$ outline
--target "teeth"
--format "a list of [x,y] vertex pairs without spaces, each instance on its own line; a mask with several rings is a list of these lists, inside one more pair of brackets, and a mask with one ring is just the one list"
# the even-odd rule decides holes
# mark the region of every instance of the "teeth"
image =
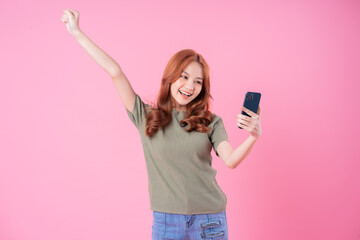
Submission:
[[182,92],[180,89],[179,91],[180,93],[189,97],[190,96],[192,95],[190,94],[186,94],[188,93]]

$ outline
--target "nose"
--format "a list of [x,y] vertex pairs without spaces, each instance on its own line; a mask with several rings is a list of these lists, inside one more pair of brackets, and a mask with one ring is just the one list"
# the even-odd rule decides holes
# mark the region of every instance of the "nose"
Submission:
[[190,80],[191,81],[187,81],[185,87],[187,89],[191,91],[195,90],[194,89],[194,82]]

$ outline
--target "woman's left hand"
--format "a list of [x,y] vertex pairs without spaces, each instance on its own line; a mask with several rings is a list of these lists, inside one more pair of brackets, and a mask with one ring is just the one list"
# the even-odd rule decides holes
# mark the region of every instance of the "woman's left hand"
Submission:
[[238,114],[237,117],[238,117],[237,121],[237,125],[248,131],[255,139],[258,139],[260,136],[262,132],[261,129],[260,121],[260,117],[261,109],[259,105],[257,114],[248,109],[244,107],[242,107],[242,110],[252,117],[249,117],[242,114]]

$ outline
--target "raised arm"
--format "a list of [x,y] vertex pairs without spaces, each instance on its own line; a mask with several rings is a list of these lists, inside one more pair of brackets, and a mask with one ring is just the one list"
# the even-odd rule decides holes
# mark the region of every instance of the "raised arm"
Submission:
[[79,43],[86,51],[110,76],[116,88],[125,107],[131,112],[132,112],[135,102],[135,93],[131,85],[118,63],[107,54],[101,49],[87,36],[80,30],[79,25],[79,12],[75,10],[69,8],[65,10],[61,20],[65,23],[68,31]]

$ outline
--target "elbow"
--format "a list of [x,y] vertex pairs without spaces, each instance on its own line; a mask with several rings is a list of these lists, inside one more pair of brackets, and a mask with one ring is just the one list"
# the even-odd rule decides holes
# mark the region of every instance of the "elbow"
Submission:
[[227,160],[226,165],[227,167],[231,169],[235,169],[240,163],[242,161],[238,162],[234,162],[236,163],[228,161]]
[[237,167],[232,164],[228,162],[226,165],[227,167],[231,169],[236,169],[234,168]]
[[233,164],[228,164],[227,166],[232,169],[234,169],[239,165],[241,165],[239,164],[243,161],[242,160]]
[[236,168],[234,166],[228,165],[227,166],[228,168],[232,169]]
[[117,68],[113,68],[108,72],[112,79],[114,79],[123,78],[124,74],[122,71],[123,70],[119,67]]

